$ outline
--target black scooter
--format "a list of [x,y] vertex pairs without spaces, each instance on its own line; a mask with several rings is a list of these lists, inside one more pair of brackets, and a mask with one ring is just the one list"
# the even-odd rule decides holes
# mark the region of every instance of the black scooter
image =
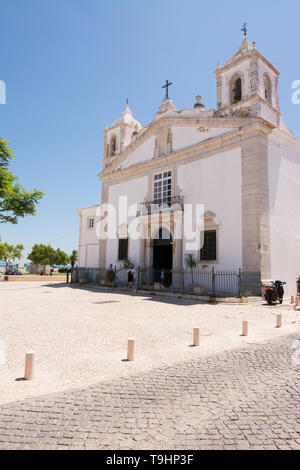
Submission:
[[287,284],[286,283],[278,280],[274,282],[273,282],[268,286],[265,287],[265,299],[270,306],[271,304],[279,302],[281,305],[283,302],[284,290],[283,285]]

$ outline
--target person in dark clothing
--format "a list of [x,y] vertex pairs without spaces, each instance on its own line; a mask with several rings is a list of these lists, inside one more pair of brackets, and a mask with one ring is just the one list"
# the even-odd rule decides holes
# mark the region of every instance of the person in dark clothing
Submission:
[[131,287],[133,286],[134,280],[134,274],[135,272],[133,267],[132,265],[128,271],[127,270],[128,278],[128,286]]

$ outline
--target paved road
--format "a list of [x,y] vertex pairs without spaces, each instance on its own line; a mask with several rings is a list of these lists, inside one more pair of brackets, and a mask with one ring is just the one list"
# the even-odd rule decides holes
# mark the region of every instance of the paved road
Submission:
[[247,349],[224,353],[204,359],[197,360],[94,386],[81,390],[4,405],[0,409],[0,449],[84,449],[88,448],[113,449],[300,449],[300,364],[292,360],[293,346],[299,335],[293,335],[258,346],[250,344]]

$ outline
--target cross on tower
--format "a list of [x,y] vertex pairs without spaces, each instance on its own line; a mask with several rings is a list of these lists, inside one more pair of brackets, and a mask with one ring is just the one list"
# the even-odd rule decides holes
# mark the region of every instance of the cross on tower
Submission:
[[166,79],[166,84],[161,88],[166,88],[166,93],[165,100],[169,100],[168,89],[170,85],[171,87],[172,83],[167,80]]
[[247,23],[244,23],[241,30],[244,34],[244,36],[247,36]]

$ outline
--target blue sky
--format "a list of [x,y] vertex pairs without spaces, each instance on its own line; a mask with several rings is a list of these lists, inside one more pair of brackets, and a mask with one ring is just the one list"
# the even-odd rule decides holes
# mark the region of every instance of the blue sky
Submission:
[[194,0],[0,0],[0,79],[5,81],[7,88],[7,105],[0,105],[0,136],[7,139],[17,157],[11,167],[27,190],[36,187],[45,191],[46,195],[38,207],[38,216],[21,219],[17,225],[0,224],[1,241],[25,244],[27,254],[34,243],[49,243],[68,252],[77,247],[78,237],[78,218],[75,209],[96,204],[100,201],[101,187],[97,175],[101,169],[103,150],[103,128],[121,115],[127,96],[135,117],[143,124],[151,122],[164,95],[161,87],[167,78],[174,83],[169,94],[178,108],[192,107],[197,93],[201,94],[207,109],[215,107],[216,95],[214,72],[218,59],[222,63],[235,53],[242,40],[241,25],[247,21],[249,40],[256,41],[257,49],[272,62],[276,60],[281,73],[280,86],[281,109],[286,123],[300,140],[300,105],[291,104],[292,82],[300,79],[299,42],[299,29],[300,3],[295,1],[253,0],[247,4],[233,0],[204,2]]

